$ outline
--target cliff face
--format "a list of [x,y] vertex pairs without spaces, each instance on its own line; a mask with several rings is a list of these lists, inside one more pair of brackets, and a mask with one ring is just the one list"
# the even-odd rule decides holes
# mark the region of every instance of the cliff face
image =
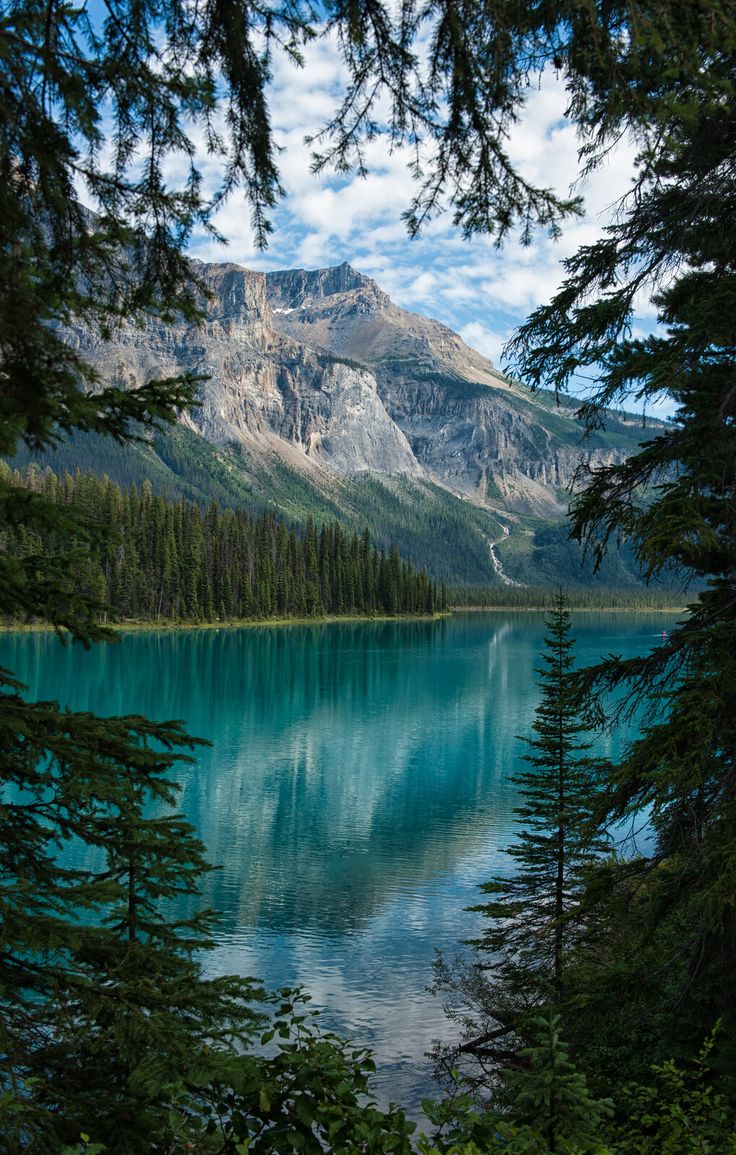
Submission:
[[143,326],[123,325],[109,342],[101,342],[80,325],[66,334],[105,378],[134,386],[149,378],[191,372],[203,375],[199,405],[183,421],[213,445],[241,444],[251,454],[276,455],[327,484],[331,475],[370,473],[387,477],[402,475],[435,482],[492,509],[557,515],[567,503],[567,488],[582,457],[598,462],[624,457],[634,440],[626,437],[581,446],[581,431],[569,413],[509,382],[446,326],[395,306],[375,283],[346,265],[312,272],[300,270],[261,274],[233,264],[196,265],[207,292],[201,324],[148,322]]
[[395,306],[375,282],[344,265],[334,269],[306,272],[302,270],[266,274],[267,294],[278,329],[306,346],[367,366],[375,376],[379,395],[391,419],[403,431],[424,474],[479,504],[557,516],[566,508],[575,471],[583,458],[597,464],[623,459],[634,443],[624,436],[581,443],[582,430],[569,411],[554,408],[546,397],[538,397],[501,375],[485,357],[468,347],[456,333],[437,322]]
[[182,322],[164,324],[149,320],[144,326],[124,325],[104,344],[82,327],[71,331],[68,338],[81,349],[104,378],[134,386],[151,377],[193,372],[205,378],[200,390],[200,404],[183,421],[215,445],[242,443],[256,453],[275,450],[293,465],[342,473],[422,474],[404,434],[390,418],[378,394],[376,379],[368,370],[342,363],[312,350],[279,330],[267,300],[265,276],[232,264],[199,266],[197,270],[207,290],[203,319],[197,326]]

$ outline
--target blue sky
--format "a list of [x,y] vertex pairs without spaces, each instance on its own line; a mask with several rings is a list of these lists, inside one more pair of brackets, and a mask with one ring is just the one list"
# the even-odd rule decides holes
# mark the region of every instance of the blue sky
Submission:
[[[256,250],[247,205],[235,194],[221,209],[213,221],[229,242],[225,248],[204,235],[195,237],[190,252],[203,260],[232,260],[253,269],[315,268],[347,262],[376,280],[398,305],[437,318],[461,334],[467,342],[500,366],[502,347],[512,332],[536,306],[549,299],[561,279],[560,260],[596,239],[615,205],[630,186],[634,159],[633,145],[624,141],[611,153],[603,166],[583,185],[576,184],[578,142],[574,128],[564,118],[566,99],[563,84],[554,74],[545,75],[538,87],[531,87],[525,111],[509,142],[509,155],[525,175],[566,195],[572,187],[585,198],[585,216],[569,221],[556,243],[540,232],[528,248],[512,237],[499,251],[484,237],[465,242],[447,213],[429,223],[418,240],[409,240],[400,216],[412,197],[412,181],[407,168],[408,154],[391,151],[386,140],[378,138],[367,147],[369,177],[324,174],[317,177],[310,172],[310,149],[303,137],[320,129],[336,106],[345,78],[334,42],[321,38],[305,48],[305,68],[297,69],[287,60],[275,60],[271,101],[272,120],[286,196],[272,216],[274,231],[267,252]],[[641,300],[637,317],[643,331],[651,329],[655,314],[648,299]],[[207,183],[214,188],[218,176],[213,162],[204,155],[199,159]]]

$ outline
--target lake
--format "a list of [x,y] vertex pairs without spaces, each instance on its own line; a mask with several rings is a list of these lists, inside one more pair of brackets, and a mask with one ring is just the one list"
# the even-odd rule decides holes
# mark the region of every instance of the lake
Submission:
[[[439,1001],[427,994],[435,947],[452,955],[479,924],[464,908],[478,900],[477,884],[510,868],[503,850],[512,837],[513,773],[520,768],[520,733],[528,733],[537,699],[534,668],[544,639],[542,614],[470,613],[434,621],[354,622],[303,626],[129,633],[120,645],[64,648],[51,633],[0,635],[0,665],[16,672],[35,696],[101,714],[142,712],[158,719],[185,719],[189,732],[212,741],[179,775],[182,811],[197,828],[213,861],[223,866],[205,881],[205,902],[223,913],[216,950],[204,959],[208,972],[260,975],[269,987],[300,984],[309,989],[328,1026],[375,1050],[378,1094],[414,1108],[431,1089],[431,1065],[423,1053],[446,1029]],[[627,656],[649,651],[671,620],[659,614],[574,614],[577,659],[582,665],[612,651]],[[600,750],[616,754],[616,741],[602,738]]]

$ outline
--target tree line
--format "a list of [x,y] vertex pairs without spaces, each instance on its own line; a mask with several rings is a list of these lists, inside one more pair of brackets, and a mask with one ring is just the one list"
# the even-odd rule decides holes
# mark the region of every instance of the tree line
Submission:
[[345,532],[337,522],[319,527],[309,517],[305,526],[289,525],[269,510],[256,517],[248,512],[221,508],[213,500],[206,509],[188,501],[173,501],[154,493],[149,482],[125,490],[108,478],[78,472],[61,476],[32,464],[23,473],[2,466],[3,476],[11,486],[35,493],[53,509],[62,509],[85,529],[70,541],[63,527],[6,526],[0,533],[0,547],[6,554],[26,557],[65,556],[72,547],[74,581],[95,601],[103,617],[113,620],[203,622],[361,614],[373,615],[430,614],[446,608],[446,594],[426,574],[400,558],[395,545],[386,550],[373,544],[368,528],[361,534]]
[[[676,413],[629,458],[578,476],[571,529],[599,560],[624,537],[648,578],[674,570],[699,590],[688,614],[652,652],[569,671],[564,607],[550,624],[542,699],[521,790],[515,882],[489,881],[479,966],[467,971],[470,998],[483,1016],[479,1033],[457,1046],[480,1074],[427,1114],[438,1127],[417,1149],[428,1154],[625,1155],[736,1151],[736,930],[736,521],[736,223],[736,5],[733,0],[552,0],[548,3],[335,3],[319,28],[314,7],[300,0],[273,8],[242,0],[193,7],[177,0],[155,6],[119,0],[102,21],[84,5],[7,0],[2,13],[3,82],[0,95],[0,455],[44,451],[76,432],[125,440],[158,428],[197,400],[196,377],[146,381],[135,388],[103,382],[63,332],[81,318],[109,335],[120,318],[198,316],[199,290],[185,246],[239,182],[249,198],[256,237],[263,242],[279,187],[267,89],[278,51],[300,63],[300,46],[322,32],[339,46],[347,80],[342,102],[320,136],[315,167],[364,168],[363,144],[387,127],[394,144],[428,145],[407,221],[412,232],[447,203],[467,236],[558,231],[578,204],[528,182],[506,144],[529,94],[553,70],[565,85],[569,119],[580,134],[582,174],[599,168],[621,136],[636,143],[634,183],[600,238],[569,255],[554,299],[534,312],[509,349],[516,378],[558,392],[585,375],[595,381],[580,415],[595,430],[612,406],[672,401]],[[257,987],[236,975],[206,980],[198,960],[214,939],[209,911],[174,919],[168,899],[196,893],[208,865],[192,827],[162,807],[176,798],[172,775],[194,744],[179,723],[156,723],[136,715],[105,719],[27,698],[11,671],[0,671],[0,1152],[173,1154],[407,1153],[414,1142],[401,1110],[381,1111],[365,1097],[371,1057],[316,1029],[292,996],[277,1002],[267,1023]],[[107,636],[87,564],[104,530],[73,508],[0,475],[0,526],[28,549],[0,552],[0,609],[6,618],[42,617],[86,645]],[[602,720],[612,701],[621,715],[648,708],[647,724],[614,765],[586,768],[578,726]],[[650,842],[590,860],[577,820],[596,838],[618,822],[636,829],[647,815]],[[213,196],[198,170],[195,141],[202,135],[221,161],[222,185]],[[651,292],[657,328],[643,337],[634,322],[636,302]],[[86,869],[64,866],[65,847],[93,850]],[[76,199],[81,187],[98,212],[95,223]]]
[[[598,586],[592,588],[578,587],[565,587],[567,601],[572,608],[583,610],[608,609],[635,610],[679,610],[694,597],[693,593],[644,586],[629,588]],[[520,586],[491,586],[470,585],[466,586],[448,586],[447,592],[448,602],[451,607],[491,608],[545,610],[551,609],[556,603],[557,592],[553,587],[536,585]]]

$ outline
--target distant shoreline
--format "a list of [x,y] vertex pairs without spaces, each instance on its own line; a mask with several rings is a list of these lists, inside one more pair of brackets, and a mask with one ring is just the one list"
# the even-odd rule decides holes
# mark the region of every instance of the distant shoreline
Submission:
[[[580,613],[597,612],[616,613],[661,613],[670,614],[687,612],[688,606],[626,606],[592,605],[576,606],[574,602],[570,602],[568,607],[571,612]],[[517,606],[498,604],[496,605],[475,605],[453,606],[450,613],[480,613],[484,612],[495,613],[547,613],[551,607],[549,605]]]
[[[137,620],[96,623],[117,633],[152,631],[208,630],[317,625],[353,622],[386,622],[439,620],[451,616],[451,610],[429,614],[380,615],[328,615],[316,617],[219,620],[199,622],[187,621],[153,621]],[[48,623],[0,623],[0,633],[20,633],[55,632],[55,627]],[[62,628],[63,633],[69,632]]]
[[[202,630],[248,629],[252,628],[321,625],[345,623],[380,623],[442,620],[461,613],[545,613],[549,611],[549,605],[515,606],[499,605],[471,605],[455,606],[447,611],[429,614],[379,615],[329,615],[317,617],[250,619],[205,622],[147,621],[135,620],[118,622],[98,623],[116,633],[156,631],[160,632]],[[574,613],[655,614],[678,614],[687,612],[687,606],[576,606],[572,602],[569,608]],[[0,623],[0,633],[43,633],[56,631],[52,624],[36,623]]]

